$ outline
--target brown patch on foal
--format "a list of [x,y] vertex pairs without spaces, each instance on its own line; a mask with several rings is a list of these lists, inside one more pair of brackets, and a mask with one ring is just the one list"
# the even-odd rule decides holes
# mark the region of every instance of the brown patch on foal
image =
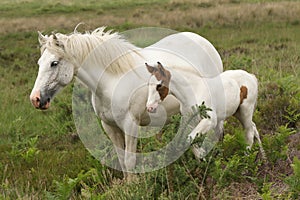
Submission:
[[246,86],[241,86],[240,91],[240,104],[242,104],[244,99],[246,99],[247,98],[248,90]]
[[161,86],[156,88],[156,89],[158,92],[160,96],[161,101],[163,101],[168,94],[169,92],[169,88],[163,85],[159,85]]

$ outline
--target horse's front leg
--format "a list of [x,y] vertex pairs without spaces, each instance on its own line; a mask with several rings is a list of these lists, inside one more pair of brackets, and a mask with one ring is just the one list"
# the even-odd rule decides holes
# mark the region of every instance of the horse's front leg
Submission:
[[127,176],[126,179],[130,181],[131,180],[136,176],[133,173],[133,171],[136,165],[136,157],[137,141],[137,137],[129,135],[125,135],[125,143],[126,147],[125,148],[125,159],[124,161],[127,172]]
[[[120,171],[126,172],[126,168],[124,162],[125,141],[124,133],[119,127],[109,125],[102,121],[101,122],[103,127],[106,133],[109,137],[113,144],[118,157],[118,158],[120,165]],[[124,178],[126,176],[125,172],[124,174]]]
[[124,124],[125,140],[125,151],[124,162],[127,174],[127,175],[126,179],[129,180],[133,179],[134,175],[134,169],[136,166],[136,154],[138,134],[138,126],[134,121],[130,120],[132,118],[128,117],[127,117]]

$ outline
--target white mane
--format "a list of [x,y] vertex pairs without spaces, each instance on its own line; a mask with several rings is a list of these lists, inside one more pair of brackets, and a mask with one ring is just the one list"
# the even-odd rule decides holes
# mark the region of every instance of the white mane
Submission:
[[116,74],[124,73],[133,68],[134,67],[131,53],[135,52],[138,48],[124,39],[119,33],[114,32],[113,34],[111,30],[104,33],[105,27],[100,27],[91,32],[80,33],[75,30],[73,34],[66,35],[59,33],[54,34],[48,37],[47,41],[43,45],[42,43],[41,51],[44,51],[46,48],[53,53],[73,63],[78,68],[85,64],[85,62],[93,63],[101,67],[106,68],[106,71]]

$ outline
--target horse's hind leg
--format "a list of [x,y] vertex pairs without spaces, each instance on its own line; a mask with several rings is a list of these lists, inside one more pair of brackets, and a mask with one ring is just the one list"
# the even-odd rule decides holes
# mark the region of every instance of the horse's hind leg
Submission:
[[237,111],[234,115],[241,123],[243,126],[246,132],[246,141],[248,145],[247,149],[248,148],[251,149],[254,139],[254,125],[253,127],[254,122],[252,122],[254,107],[244,102],[244,103],[240,105]]
[[248,145],[247,148],[250,149],[251,149],[252,145],[253,145],[254,137],[257,139],[263,158],[265,158],[265,153],[263,148],[262,145],[258,131],[255,124],[252,120],[254,109],[254,104],[252,105],[250,105],[244,102],[239,108],[237,112],[236,112],[234,116],[239,119],[239,120],[242,124],[246,132],[246,141]]

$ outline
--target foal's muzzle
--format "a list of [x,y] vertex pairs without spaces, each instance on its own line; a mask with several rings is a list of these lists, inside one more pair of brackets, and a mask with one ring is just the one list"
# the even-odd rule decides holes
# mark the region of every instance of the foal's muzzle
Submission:
[[147,111],[150,113],[156,113],[157,108],[151,107],[147,107]]
[[155,103],[146,105],[146,108],[149,113],[156,113],[158,107],[158,103],[156,101]]

